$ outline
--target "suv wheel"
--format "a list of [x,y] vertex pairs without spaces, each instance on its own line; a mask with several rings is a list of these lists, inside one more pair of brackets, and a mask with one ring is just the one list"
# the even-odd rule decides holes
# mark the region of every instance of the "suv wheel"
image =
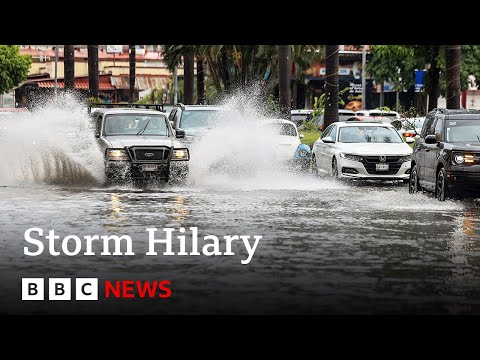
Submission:
[[445,175],[445,169],[441,168],[437,174],[436,187],[435,191],[437,199],[440,201],[445,201],[448,195],[446,182]]
[[419,187],[418,176],[417,167],[415,164],[411,170],[409,181],[409,193],[412,194],[413,194],[419,191]]

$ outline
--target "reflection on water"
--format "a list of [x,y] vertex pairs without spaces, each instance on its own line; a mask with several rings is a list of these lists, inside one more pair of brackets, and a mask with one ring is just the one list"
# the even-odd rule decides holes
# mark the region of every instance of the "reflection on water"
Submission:
[[[175,298],[169,303],[122,303],[122,311],[137,313],[261,313],[272,314],[403,313],[452,314],[471,313],[480,314],[480,202],[455,200],[440,203],[433,197],[422,194],[408,195],[406,186],[351,185],[328,180],[304,178],[278,180],[269,191],[265,181],[252,182],[242,190],[215,189],[210,186],[186,188],[163,188],[142,190],[127,188],[70,189],[50,187],[24,188],[0,187],[0,227],[0,271],[4,277],[11,273],[11,281],[0,282],[0,292],[8,283],[18,287],[19,277],[42,274],[53,277],[96,277],[108,279],[143,278],[170,278],[175,285]],[[184,227],[197,226],[200,235],[259,234],[264,236],[249,265],[241,265],[235,256],[145,256],[148,246],[146,227]],[[132,237],[135,256],[115,257],[100,256],[54,257],[48,255],[32,258],[22,257],[23,231],[32,226],[55,230],[60,236],[95,234],[126,234]],[[86,313],[118,313],[118,307],[99,302],[75,307],[75,311]],[[29,312],[32,308],[61,313],[60,307],[50,307],[49,302],[30,302],[17,312]],[[233,251],[241,254],[242,248],[233,242]],[[65,304],[63,312],[69,313],[73,308]],[[0,306],[5,309],[5,300],[0,299]]]

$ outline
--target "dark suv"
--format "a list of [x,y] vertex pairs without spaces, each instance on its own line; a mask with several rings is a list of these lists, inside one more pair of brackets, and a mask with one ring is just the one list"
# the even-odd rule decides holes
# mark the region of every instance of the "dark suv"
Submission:
[[460,110],[434,109],[427,117],[422,128],[421,136],[415,143],[412,159],[412,168],[410,176],[409,192],[414,193],[421,189],[434,192],[438,200],[443,201],[450,195],[459,194],[467,195],[480,194],[480,110]]

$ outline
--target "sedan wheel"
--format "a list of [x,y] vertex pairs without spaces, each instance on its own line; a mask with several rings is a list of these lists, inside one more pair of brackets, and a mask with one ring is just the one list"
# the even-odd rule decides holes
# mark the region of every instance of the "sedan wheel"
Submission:
[[412,194],[416,193],[419,189],[418,180],[417,166],[415,164],[414,166],[411,170],[409,182],[409,193]]
[[447,188],[445,176],[445,172],[444,168],[441,168],[439,172],[438,172],[436,184],[436,196],[439,201],[445,201],[447,197]]
[[332,167],[332,177],[336,179],[338,179],[339,175],[338,177],[338,170],[337,161],[335,157],[333,158]]

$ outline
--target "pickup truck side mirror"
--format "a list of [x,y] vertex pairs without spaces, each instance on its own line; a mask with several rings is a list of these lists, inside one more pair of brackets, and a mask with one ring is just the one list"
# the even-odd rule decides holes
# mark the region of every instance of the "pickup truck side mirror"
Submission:
[[185,130],[179,129],[177,129],[176,132],[176,138],[185,138]]

